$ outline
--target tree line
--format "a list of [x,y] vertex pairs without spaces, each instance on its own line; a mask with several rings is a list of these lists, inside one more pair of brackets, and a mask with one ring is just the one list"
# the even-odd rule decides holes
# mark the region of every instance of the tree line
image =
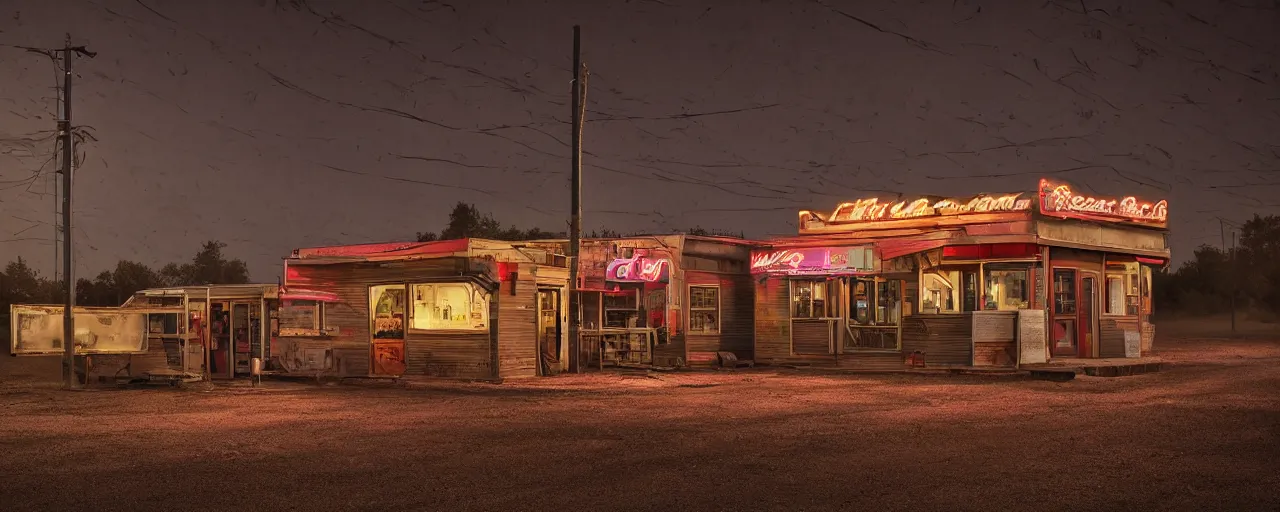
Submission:
[[[538,228],[522,229],[513,225],[504,225],[491,214],[480,210],[473,204],[458,202],[450,213],[448,223],[440,232],[429,231],[416,233],[417,242],[425,242],[465,238],[478,238],[508,241],[518,241],[548,239],[568,239],[567,231],[551,231]],[[584,235],[588,238],[617,238],[625,236],[635,236],[682,233],[699,236],[728,236],[742,238],[744,233],[698,227],[665,233],[643,232],[631,232],[626,234],[610,229],[593,230]]]
[[1273,318],[1280,313],[1280,216],[1256,216],[1239,226],[1239,239],[1233,246],[1221,247],[1202,245],[1194,251],[1193,258],[1173,269],[1155,273],[1152,293],[1157,314],[1177,313],[1182,314],[1215,314],[1227,312],[1234,301],[1238,310],[1247,310],[1265,320]]

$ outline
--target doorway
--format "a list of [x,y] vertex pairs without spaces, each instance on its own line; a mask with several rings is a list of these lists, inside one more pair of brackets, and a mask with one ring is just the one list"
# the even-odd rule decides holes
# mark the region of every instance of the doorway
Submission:
[[405,325],[406,315],[406,287],[402,285],[369,286],[371,348],[370,374],[380,376],[399,376],[404,374],[407,368],[406,361]]
[[1093,357],[1096,350],[1097,331],[1096,324],[1100,304],[1097,298],[1097,275],[1091,272],[1082,274],[1080,281],[1080,296],[1078,336],[1080,357]]
[[538,313],[538,341],[539,374],[545,376],[558,374],[562,370],[561,355],[564,349],[562,332],[563,332],[561,304],[561,290],[553,288],[539,288],[537,293]]

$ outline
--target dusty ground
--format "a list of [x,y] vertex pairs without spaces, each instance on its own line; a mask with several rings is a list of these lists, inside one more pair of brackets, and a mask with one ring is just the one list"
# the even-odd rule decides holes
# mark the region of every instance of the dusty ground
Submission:
[[915,376],[817,376],[795,371],[568,377],[502,384],[435,383],[393,388],[274,384],[258,389],[100,391],[66,392],[35,384],[0,383],[0,497],[4,510],[513,510],[536,509],[593,510],[1003,510],[1278,510],[1280,499],[1280,341],[1163,341],[1161,354],[1174,363],[1163,373],[1114,379],[1083,378],[1066,384],[992,377]]

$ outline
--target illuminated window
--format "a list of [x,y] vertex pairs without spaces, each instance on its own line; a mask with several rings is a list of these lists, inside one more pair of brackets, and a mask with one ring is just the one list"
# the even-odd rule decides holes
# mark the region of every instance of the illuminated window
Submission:
[[279,323],[279,330],[286,335],[291,332],[315,332],[324,329],[323,316],[323,303],[315,300],[282,300],[277,314]]
[[1148,315],[1152,314],[1153,310],[1152,297],[1152,268],[1145,265],[1141,267],[1141,289],[1142,313]]
[[1141,306],[1140,301],[1139,265],[1135,262],[1129,263],[1107,263],[1106,268],[1106,314],[1113,315],[1137,315]]
[[805,281],[797,280],[791,282],[792,318],[830,318],[838,316],[837,303],[837,285],[833,282],[823,281]]
[[984,309],[1004,311],[1024,309],[1028,308],[1030,304],[1030,286],[1028,266],[1003,266],[988,265],[985,269],[984,281],[986,289],[984,299]]
[[935,269],[927,271],[923,275],[923,285],[922,310],[929,310],[936,309],[938,313],[960,313],[960,289],[959,285],[960,271]]
[[371,308],[373,320],[372,331],[374,339],[383,339],[400,340],[404,339],[405,316],[405,285],[388,285],[370,287]]
[[486,292],[470,283],[440,283],[436,284],[416,284],[412,286],[412,319],[411,328],[417,330],[484,330],[488,328],[489,312],[489,298]]
[[690,314],[689,321],[689,332],[693,334],[714,334],[720,331],[720,307],[719,288],[714,286],[690,286],[689,297]]

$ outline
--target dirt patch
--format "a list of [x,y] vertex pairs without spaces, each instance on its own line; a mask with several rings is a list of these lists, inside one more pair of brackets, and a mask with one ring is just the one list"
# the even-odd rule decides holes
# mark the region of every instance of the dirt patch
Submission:
[[812,375],[785,370],[664,373],[657,377],[605,374],[508,381],[502,384],[431,381],[378,387],[275,383],[259,388],[157,389],[76,393],[10,383],[0,385],[0,488],[7,510],[139,510],[163,506],[192,510],[371,510],[515,510],[564,508],[584,510],[759,510],[1084,509],[1275,510],[1280,504],[1275,464],[1280,450],[1280,344],[1276,341],[1162,341],[1159,347],[1171,366],[1161,373],[1111,379],[1084,377],[1065,383],[977,376],[891,375]]

